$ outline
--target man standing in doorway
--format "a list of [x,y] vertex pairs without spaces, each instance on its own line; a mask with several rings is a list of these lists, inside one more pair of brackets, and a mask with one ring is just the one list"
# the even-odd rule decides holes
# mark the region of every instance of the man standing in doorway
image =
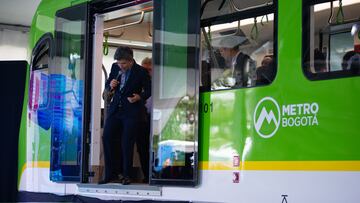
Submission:
[[130,184],[130,174],[132,166],[133,156],[133,149],[137,134],[139,133],[137,129],[140,127],[145,114],[144,107],[145,102],[151,94],[151,83],[150,78],[145,69],[138,65],[133,58],[133,52],[131,48],[127,47],[119,47],[116,51],[114,58],[117,62],[113,64],[109,78],[106,82],[105,86],[109,92],[113,91],[114,95],[110,102],[110,103],[104,128],[103,141],[105,164],[105,175],[104,180],[99,183],[103,184],[111,181],[115,179],[116,175],[113,170],[112,150],[111,147],[112,141],[115,136],[121,136],[121,159],[122,175],[119,175],[121,183],[125,185]]

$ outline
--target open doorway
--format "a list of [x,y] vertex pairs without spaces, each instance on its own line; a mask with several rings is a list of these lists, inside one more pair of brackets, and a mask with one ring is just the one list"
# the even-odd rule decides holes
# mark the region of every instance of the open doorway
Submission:
[[[153,11],[152,1],[145,3],[108,12],[99,14],[95,14],[95,18],[93,40],[93,76],[91,106],[91,134],[89,164],[90,171],[94,172],[88,183],[97,183],[104,179],[104,171],[105,167],[104,160],[104,154],[102,140],[103,132],[106,121],[109,102],[104,94],[105,84],[109,76],[112,67],[116,61],[114,57],[116,50],[119,46],[125,46],[130,47],[133,51],[133,57],[136,63],[141,65],[143,61],[148,63],[152,56],[152,33]],[[147,184],[149,179],[149,162],[150,156],[149,151],[150,139],[150,122],[149,113],[146,113],[139,127],[135,143],[132,168],[130,177],[132,184]],[[113,136],[112,148],[113,174],[121,174],[121,166],[120,157],[121,153],[119,145],[121,145],[120,136]],[[120,178],[111,181],[110,184],[115,184],[120,183]],[[151,71],[146,73],[150,75]],[[151,112],[149,108],[147,112]]]

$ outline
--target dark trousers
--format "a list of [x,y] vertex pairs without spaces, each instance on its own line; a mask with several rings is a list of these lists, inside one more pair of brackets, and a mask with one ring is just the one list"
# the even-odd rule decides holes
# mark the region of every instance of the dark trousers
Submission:
[[147,114],[146,117],[142,123],[143,123],[142,129],[141,132],[137,138],[136,142],[137,146],[137,150],[139,154],[142,170],[144,177],[144,179],[148,179],[149,177],[149,154],[150,156],[149,148],[150,140],[149,142],[150,136],[150,114]]
[[[110,180],[116,177],[116,172],[114,163],[118,162],[114,158],[118,157],[114,152],[119,150],[114,150],[113,147],[117,147],[121,148],[120,152],[121,152],[120,160],[121,166],[121,172],[124,177],[130,177],[132,165],[133,165],[133,156],[134,144],[136,139],[137,133],[137,129],[139,125],[139,119],[131,118],[126,115],[121,114],[121,112],[117,112],[107,118],[105,124],[104,128],[103,141],[104,154],[105,164],[105,180]],[[114,140],[120,136],[120,146],[113,146]]]

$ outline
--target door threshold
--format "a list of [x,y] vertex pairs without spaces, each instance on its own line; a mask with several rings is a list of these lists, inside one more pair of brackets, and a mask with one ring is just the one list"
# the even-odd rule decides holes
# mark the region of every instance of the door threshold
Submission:
[[161,196],[161,188],[157,186],[151,186],[147,184],[134,183],[129,185],[124,185],[117,183],[108,183],[106,184],[77,184],[79,192],[81,193],[106,194],[123,194],[128,195],[149,196]]

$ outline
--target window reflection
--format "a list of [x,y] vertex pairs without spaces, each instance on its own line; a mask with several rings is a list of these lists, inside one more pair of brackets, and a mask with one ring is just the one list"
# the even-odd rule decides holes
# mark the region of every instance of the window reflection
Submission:
[[172,0],[170,1],[160,0],[154,2],[154,41],[157,51],[153,53],[154,66],[153,73],[153,81],[152,96],[153,100],[152,127],[152,162],[150,182],[156,184],[196,185],[197,181],[197,130],[196,125],[198,102],[197,91],[198,93],[198,64],[199,60],[198,55],[199,45],[199,24],[200,20],[197,15],[200,10],[200,2],[197,4],[190,0]]
[[[318,4],[308,3],[304,9],[307,13],[304,18],[304,26],[306,29],[306,33],[304,33],[304,41],[310,43],[305,45],[304,54],[304,71],[310,79],[323,79],[359,75],[360,73],[360,41],[359,28],[360,26],[359,17],[358,11],[360,7],[360,0],[343,0],[341,6],[338,1],[337,1]],[[344,15],[341,15],[341,10]]]
[[53,114],[52,118],[51,135],[51,147],[50,179],[53,181],[80,181],[80,167],[82,147],[84,100],[85,59],[84,54],[86,34],[86,23],[85,21],[87,8],[85,3],[76,7],[72,7],[57,13],[55,39],[56,37],[56,43],[55,66],[50,68],[50,93],[51,105]]
[[269,84],[274,80],[276,73],[276,67],[274,61],[274,43],[273,14],[268,14],[252,18],[244,19],[222,24],[215,25],[202,29],[202,76],[201,85],[204,90],[216,90],[257,86]]

